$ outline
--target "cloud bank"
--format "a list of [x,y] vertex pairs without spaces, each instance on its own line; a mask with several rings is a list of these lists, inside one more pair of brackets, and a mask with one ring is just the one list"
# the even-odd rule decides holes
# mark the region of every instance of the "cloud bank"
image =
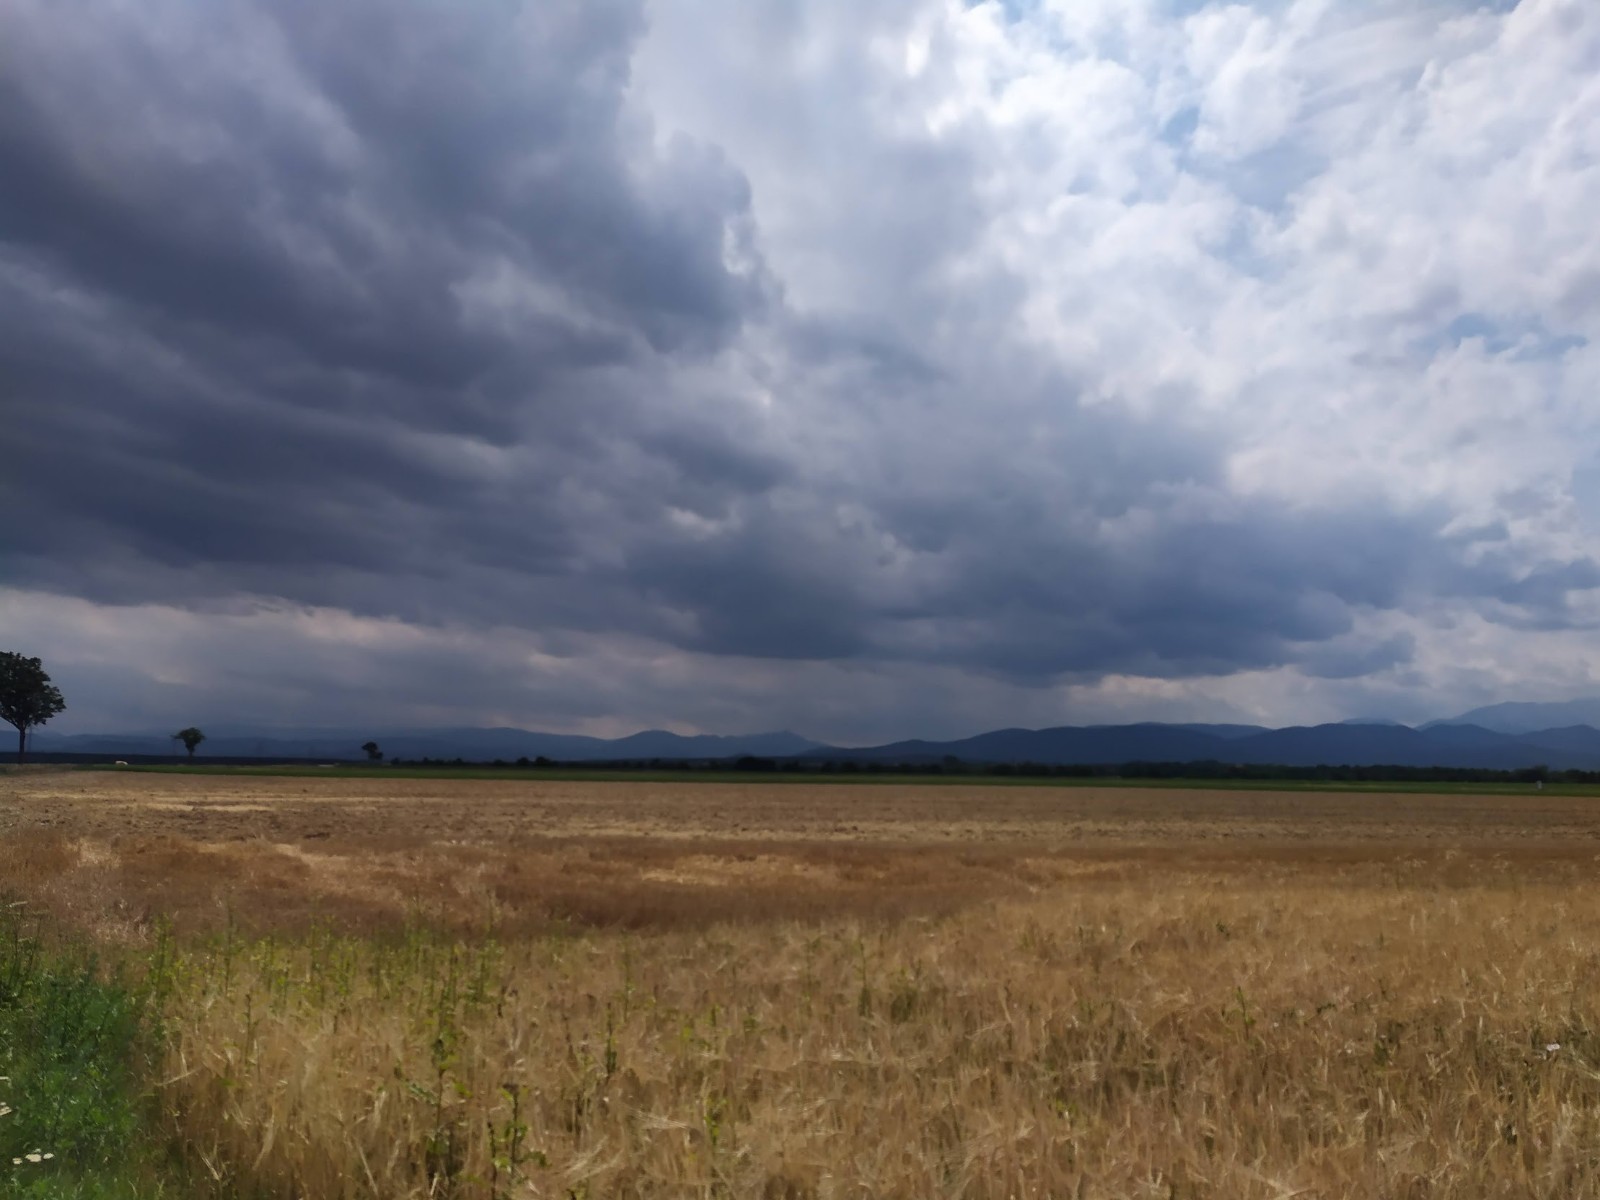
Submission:
[[99,3],[72,14],[35,0],[0,1],[0,427],[3,431],[0,617],[15,648],[44,656],[72,703],[61,729],[154,726],[217,712],[242,721],[499,722],[609,734],[649,725],[727,732],[785,725],[838,741],[1137,717],[1296,721],[1369,713],[1426,717],[1487,700],[1593,691],[1592,630],[1600,613],[1600,234],[1600,14],[1573,0],[1507,4],[823,3],[269,4]]

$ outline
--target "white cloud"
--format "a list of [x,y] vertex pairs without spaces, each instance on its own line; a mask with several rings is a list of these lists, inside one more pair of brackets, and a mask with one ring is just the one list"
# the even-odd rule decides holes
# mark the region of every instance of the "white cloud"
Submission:
[[[985,333],[1004,327],[1081,388],[1081,400],[1196,423],[1230,447],[1221,489],[1316,509],[1361,498],[1402,511],[1451,514],[1453,529],[1504,522],[1508,538],[1495,552],[1527,566],[1600,554],[1591,505],[1571,495],[1572,472],[1593,468],[1600,384],[1600,238],[1592,218],[1600,179],[1600,10],[1579,3],[1527,0],[1511,12],[1438,4],[1208,6],[1180,20],[1146,4],[940,5],[893,13],[917,47],[913,79],[854,80],[869,100],[837,136],[763,148],[765,126],[827,102],[820,91],[853,69],[850,14],[813,5],[810,71],[773,74],[750,107],[705,105],[673,53],[691,16],[663,7],[643,52],[639,97],[661,121],[720,143],[749,174],[764,236],[794,304],[824,308],[903,276],[877,256],[840,254],[836,226],[896,194],[894,169],[862,169],[863,158],[891,164],[911,143],[963,158],[954,237],[920,215],[924,269],[915,280],[923,313],[961,311],[965,292],[1005,281],[1013,290],[990,289]],[[1071,436],[1073,413],[960,376],[964,349],[939,339],[931,325],[920,348],[958,376],[936,419],[962,431],[962,454],[1028,459],[1012,439]],[[1466,686],[1428,651],[1471,625],[1503,651],[1492,659],[1501,687],[1521,687],[1518,663],[1541,661],[1541,636],[1481,622],[1494,603],[1422,594],[1414,688]],[[850,281],[817,283],[819,255]],[[907,209],[922,211],[942,198],[900,195]],[[1029,483],[1047,494],[1053,487],[1044,462]],[[1496,336],[1459,338],[1477,320]],[[1187,506],[1215,505],[1190,485]],[[1228,688],[1265,686],[1253,674]]]

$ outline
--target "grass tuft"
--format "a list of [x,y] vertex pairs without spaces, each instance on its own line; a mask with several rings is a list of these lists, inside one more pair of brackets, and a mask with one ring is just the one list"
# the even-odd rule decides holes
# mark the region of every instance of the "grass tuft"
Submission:
[[168,1194],[153,1166],[148,1144],[140,1140],[144,1125],[138,1070],[154,1047],[145,1032],[146,997],[116,972],[106,970],[87,946],[47,938],[41,922],[29,918],[19,902],[0,903],[0,1197],[36,1197],[42,1200],[146,1200]]

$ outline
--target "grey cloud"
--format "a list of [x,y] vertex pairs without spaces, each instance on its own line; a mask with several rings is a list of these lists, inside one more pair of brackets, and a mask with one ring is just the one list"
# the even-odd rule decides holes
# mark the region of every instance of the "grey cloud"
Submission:
[[1411,662],[1416,652],[1416,639],[1410,634],[1402,633],[1370,642],[1355,640],[1348,642],[1335,641],[1317,645],[1299,660],[1299,667],[1305,674],[1322,679],[1352,679],[1376,674]]
[[[632,336],[658,348],[719,343],[756,297],[722,266],[724,228],[749,203],[743,180],[712,151],[678,143],[657,156],[645,130],[629,129],[619,109],[638,18],[630,5],[529,5],[520,22],[464,21],[435,6],[307,5],[224,10],[155,5],[135,26],[110,14],[92,51],[52,53],[47,14],[15,30],[0,113],[0,153],[9,164],[0,215],[7,237],[168,327],[164,336],[203,333],[207,355],[264,346],[272,356],[323,368],[308,399],[320,408],[341,402],[453,427],[470,416],[473,385],[526,387],[527,367],[590,362]],[[513,311],[516,331],[473,328],[459,289],[502,265],[547,285],[555,312]],[[276,61],[267,81],[165,56],[141,27],[188,23],[193,53]],[[294,123],[306,108],[326,108],[338,136]],[[136,99],[144,120],[112,142],[106,136]],[[544,345],[533,365],[516,354],[524,338]],[[255,38],[256,45],[230,52],[229,36]]]
[[1600,564],[1585,558],[1562,563],[1541,563],[1525,573],[1512,573],[1484,580],[1484,592],[1499,605],[1499,620],[1506,625],[1523,630],[1544,631],[1595,627],[1596,620],[1574,603],[1576,596],[1600,590]]
[[[168,57],[112,13],[75,58],[51,51],[50,14],[36,10],[11,41],[0,141],[8,182],[0,202],[7,271],[9,434],[22,452],[17,494],[57,496],[52,528],[23,531],[14,551],[61,549],[60,534],[93,526],[159,561],[404,568],[517,529],[513,539],[479,551],[526,567],[548,562],[571,535],[555,495],[568,464],[650,404],[639,369],[660,351],[716,348],[760,298],[758,282],[728,273],[722,251],[749,200],[741,179],[715,152],[678,141],[660,156],[619,111],[639,15],[626,5],[529,6],[535,31],[453,19],[441,9],[306,5],[256,11],[153,6],[152,23],[199,24],[172,42],[228,60],[227,34],[244,32],[262,41],[245,54],[282,60],[270,87]],[[415,431],[530,445],[525,478],[493,482],[447,469],[416,450]],[[771,473],[771,463],[704,438],[693,466],[698,475]],[[176,152],[167,129],[202,122],[223,136],[196,159]],[[321,105],[347,145],[336,154],[290,118]],[[101,133],[136,103],[146,124],[109,146]],[[93,297],[89,314],[50,305],[63,286]],[[491,328],[460,294],[486,279],[477,307],[506,320]],[[533,288],[547,313],[519,302],[518,288]]]

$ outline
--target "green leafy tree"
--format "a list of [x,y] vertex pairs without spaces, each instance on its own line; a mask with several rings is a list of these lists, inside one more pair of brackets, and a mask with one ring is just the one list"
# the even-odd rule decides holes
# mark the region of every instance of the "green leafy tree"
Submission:
[[61,693],[52,683],[39,658],[29,658],[14,652],[0,652],[0,718],[17,728],[19,735],[18,762],[25,757],[27,733],[31,727],[43,724],[66,707]]
[[194,727],[188,727],[172,735],[174,739],[182,743],[187,751],[189,758],[192,760],[199,745],[206,739],[206,735],[199,729]]
[[366,753],[369,762],[373,763],[377,763],[381,762],[383,757],[381,749],[375,741],[368,741],[362,745],[361,749]]

